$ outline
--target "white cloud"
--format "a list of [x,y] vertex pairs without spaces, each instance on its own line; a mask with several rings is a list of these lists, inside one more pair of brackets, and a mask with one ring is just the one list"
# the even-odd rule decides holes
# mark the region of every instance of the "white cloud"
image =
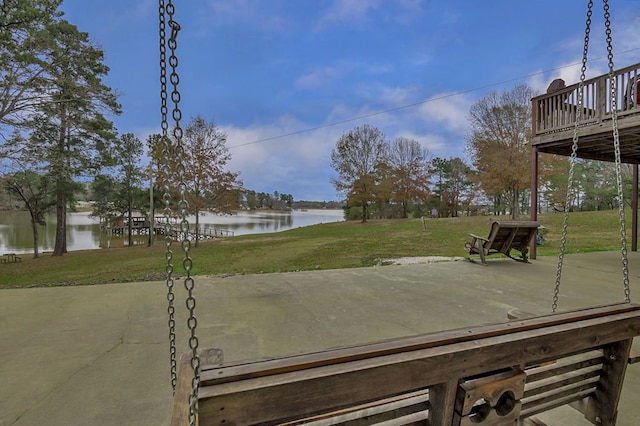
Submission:
[[456,135],[462,135],[466,134],[469,124],[467,119],[470,107],[476,100],[468,94],[442,93],[433,96],[419,108],[420,113],[424,115],[424,119],[434,124],[444,126],[446,130]]
[[[330,200],[336,198],[330,182],[331,171],[330,166],[330,153],[340,135],[340,131],[334,128],[326,128],[294,134],[293,133],[313,127],[290,116],[283,116],[272,124],[245,128],[229,126],[220,126],[228,134],[228,146],[232,155],[232,159],[229,165],[230,170],[241,171],[240,177],[246,188],[262,192],[271,192],[275,190],[285,193],[291,193],[295,199]],[[264,139],[275,138],[271,140]]]
[[[557,78],[562,78],[568,86],[579,82],[581,73],[582,55],[584,44],[584,32],[569,39],[559,41],[552,49],[557,57],[562,59],[559,65],[555,66],[553,71],[542,76],[533,76],[528,83],[533,87],[541,92],[545,92],[549,83]],[[640,60],[640,33],[637,29],[640,25],[640,16],[622,16],[620,20],[612,22],[612,33],[614,53],[614,68],[618,69]],[[607,45],[605,41],[605,31],[603,23],[599,22],[591,26],[586,73],[587,79],[606,74],[609,68],[607,53]]]
[[400,9],[396,17],[396,20],[401,23],[407,23],[414,20],[423,13],[422,0],[395,0],[395,2],[400,8]]
[[294,86],[298,89],[316,89],[327,85],[343,76],[346,71],[346,67],[344,66],[327,66],[313,71],[300,77],[295,81]]
[[[291,115],[283,115],[271,124],[242,127],[223,125],[219,127],[228,134],[228,146],[233,157],[229,165],[230,170],[239,171],[246,188],[262,192],[278,191],[292,194],[295,199],[307,199],[328,200],[338,198],[329,180],[335,175],[330,166],[330,154],[341,135],[357,126],[366,123],[381,129],[390,141],[401,136],[416,140],[435,157],[464,157],[463,140],[468,127],[467,116],[470,105],[474,102],[470,95],[445,93],[434,96],[425,103],[385,113],[365,105],[355,108],[342,104],[337,104],[324,120],[326,127],[321,123],[306,123]],[[377,90],[385,104],[394,107],[415,103],[415,87],[387,87],[380,85]]]
[[378,86],[375,91],[376,98],[391,108],[414,103],[416,100],[416,94],[418,90],[418,86],[398,87],[391,87],[379,85]]
[[410,131],[404,131],[392,138],[402,137],[417,141],[422,147],[427,149],[431,157],[443,157],[448,158],[452,156],[455,157],[460,156],[457,149],[441,135],[430,133],[423,134]]
[[362,24],[368,21],[373,11],[383,14],[383,19],[395,21],[401,24],[406,24],[414,20],[423,13],[422,0],[397,0],[384,2],[383,0],[335,0],[332,4],[321,17],[318,26],[320,28],[335,24],[340,24],[346,22],[352,25]]
[[380,6],[381,0],[336,0],[321,19],[321,24],[331,24],[335,23],[361,21],[366,20],[371,9],[376,9]]
[[423,66],[429,64],[433,61],[433,57],[429,54],[421,51],[422,52],[417,52],[413,54],[413,56],[410,61],[410,65],[411,64],[415,66]]
[[209,0],[207,4],[209,10],[201,15],[201,18],[211,17],[211,19],[227,23],[232,22],[236,22],[242,25],[251,25],[252,28],[259,28],[263,30],[274,31],[282,31],[287,29],[286,20],[279,16],[269,12],[273,10],[269,7],[260,7],[266,4],[257,0]]

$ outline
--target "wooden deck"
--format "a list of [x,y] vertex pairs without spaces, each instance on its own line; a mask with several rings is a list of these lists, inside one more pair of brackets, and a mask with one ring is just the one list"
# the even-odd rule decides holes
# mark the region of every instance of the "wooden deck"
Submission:
[[[570,156],[571,152],[576,116],[578,112],[578,83],[563,89],[532,98],[532,146],[541,152]],[[612,98],[610,88],[610,80],[608,74],[584,81],[583,92],[584,106],[579,133],[578,157],[588,159],[614,161],[612,122]],[[640,80],[640,63],[615,71],[614,76],[616,87],[616,103],[622,162],[630,164],[640,164],[640,106],[638,100],[638,92]]]
[[[620,158],[622,163],[633,164],[631,247],[631,251],[637,251],[638,243],[638,226],[640,143],[640,62],[615,71],[612,79],[606,74],[585,81],[582,88],[583,104],[581,122],[578,131],[578,141],[577,158],[615,162],[613,127],[613,100],[615,100],[620,146]],[[578,111],[579,83],[532,98],[531,205],[531,220],[537,220],[538,196],[538,153],[542,152],[566,156],[571,156],[576,117]],[[536,258],[536,245],[532,243],[530,248],[532,260]],[[610,90],[615,80],[615,91]]]
[[[153,231],[154,235],[162,236],[169,233],[175,241],[184,239],[184,233],[180,231],[180,227],[177,218],[173,218],[169,221],[163,216],[157,216],[154,218]],[[201,240],[235,236],[233,231],[208,227],[200,227],[196,230],[194,226],[189,226],[188,239],[195,240],[197,238]],[[110,224],[106,219],[101,217],[100,222],[101,231],[110,236],[123,236],[127,235],[129,231],[126,217],[115,224]],[[151,223],[144,217],[139,215],[133,217],[132,226],[131,231],[132,235],[150,235]]]

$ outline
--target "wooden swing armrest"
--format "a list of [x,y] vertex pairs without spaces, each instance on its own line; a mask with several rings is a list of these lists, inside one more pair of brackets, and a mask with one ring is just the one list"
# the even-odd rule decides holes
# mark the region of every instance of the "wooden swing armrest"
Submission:
[[628,364],[632,365],[631,364],[639,363],[640,361],[640,351],[634,350],[632,349],[629,354],[628,363]]
[[469,233],[468,235],[472,237],[475,240],[481,240],[485,242],[490,241],[487,238],[478,236],[478,235],[473,234]]

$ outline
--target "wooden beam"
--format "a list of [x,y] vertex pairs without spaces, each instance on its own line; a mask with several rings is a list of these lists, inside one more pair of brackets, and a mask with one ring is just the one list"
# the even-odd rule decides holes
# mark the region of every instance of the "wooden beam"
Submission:
[[637,239],[638,235],[638,197],[639,175],[639,168],[637,163],[632,166],[633,171],[632,196],[632,246],[631,250],[636,253],[638,243]]

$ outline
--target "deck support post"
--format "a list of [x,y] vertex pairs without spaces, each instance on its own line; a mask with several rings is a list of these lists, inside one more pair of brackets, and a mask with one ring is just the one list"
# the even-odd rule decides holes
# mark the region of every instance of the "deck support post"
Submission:
[[631,203],[632,211],[632,245],[631,250],[636,253],[637,249],[638,225],[638,185],[639,181],[638,168],[638,164],[633,164],[632,167],[633,172],[632,197]]
[[[531,186],[530,190],[531,194],[530,199],[531,206],[530,213],[530,221],[537,221],[538,211],[538,151],[537,147],[533,146],[531,148]],[[529,257],[531,259],[536,259],[537,242],[537,238],[533,238],[530,244]]]

